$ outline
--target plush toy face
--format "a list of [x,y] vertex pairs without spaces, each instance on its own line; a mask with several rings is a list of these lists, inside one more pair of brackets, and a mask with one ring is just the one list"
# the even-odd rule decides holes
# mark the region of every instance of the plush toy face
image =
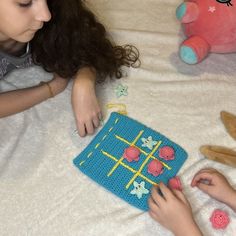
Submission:
[[207,40],[211,47],[210,51],[215,52],[232,52],[236,51],[236,0],[192,0],[191,2],[195,2],[198,6],[199,14],[196,20],[189,24],[185,25],[185,32],[187,36],[196,35],[201,36]]
[[193,64],[197,63],[204,59],[208,54],[210,52],[223,53],[236,52],[236,0],[187,0],[180,5],[177,9],[176,13],[178,18],[181,22],[183,26],[186,36],[189,38],[183,42],[180,53],[182,58],[186,63]]

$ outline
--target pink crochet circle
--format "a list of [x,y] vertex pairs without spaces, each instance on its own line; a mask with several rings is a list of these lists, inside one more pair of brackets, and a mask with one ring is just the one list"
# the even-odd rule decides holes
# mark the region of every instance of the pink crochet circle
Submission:
[[228,214],[224,211],[217,209],[215,210],[214,210],[211,217],[210,218],[211,224],[212,222],[212,227],[216,229],[225,229],[229,223],[230,221]]
[[176,176],[172,178],[168,181],[168,186],[173,189],[175,189],[181,191],[183,190],[182,185],[182,184],[179,177],[177,176]]

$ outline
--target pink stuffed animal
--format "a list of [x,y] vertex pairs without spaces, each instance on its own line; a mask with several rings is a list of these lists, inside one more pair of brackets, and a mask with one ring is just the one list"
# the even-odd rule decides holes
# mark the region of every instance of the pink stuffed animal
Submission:
[[181,44],[180,49],[180,56],[183,61],[189,64],[195,64],[201,62],[210,52],[219,53],[227,53],[236,52],[236,1],[232,0],[187,0],[178,7],[176,11],[176,16],[181,22],[183,26],[185,34],[188,38]]

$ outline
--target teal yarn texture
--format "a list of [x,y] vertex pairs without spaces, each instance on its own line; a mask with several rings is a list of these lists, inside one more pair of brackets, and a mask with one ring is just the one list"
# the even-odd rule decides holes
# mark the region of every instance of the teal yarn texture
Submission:
[[[157,185],[161,182],[167,184],[170,179],[175,176],[187,158],[187,154],[184,149],[177,144],[173,142],[163,135],[132,119],[127,116],[113,112],[104,126],[85,149],[73,160],[75,166],[94,181],[133,206],[145,211],[149,210],[147,202],[152,186]],[[140,154],[138,160],[130,162],[124,156],[124,151],[131,146],[140,150]],[[148,166],[152,160],[157,160],[162,163],[163,169],[157,177],[148,172]],[[174,150],[174,157],[172,152],[171,160],[159,153],[160,149],[167,150]],[[167,147],[170,149],[165,149]]]

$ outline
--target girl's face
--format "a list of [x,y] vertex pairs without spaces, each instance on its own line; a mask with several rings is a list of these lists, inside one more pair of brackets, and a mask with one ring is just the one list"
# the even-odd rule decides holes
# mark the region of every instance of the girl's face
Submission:
[[51,15],[48,8],[47,4],[47,0],[0,0],[0,41],[4,41],[10,39],[23,43],[28,42],[33,38],[37,30],[43,27],[43,24],[51,19]]

